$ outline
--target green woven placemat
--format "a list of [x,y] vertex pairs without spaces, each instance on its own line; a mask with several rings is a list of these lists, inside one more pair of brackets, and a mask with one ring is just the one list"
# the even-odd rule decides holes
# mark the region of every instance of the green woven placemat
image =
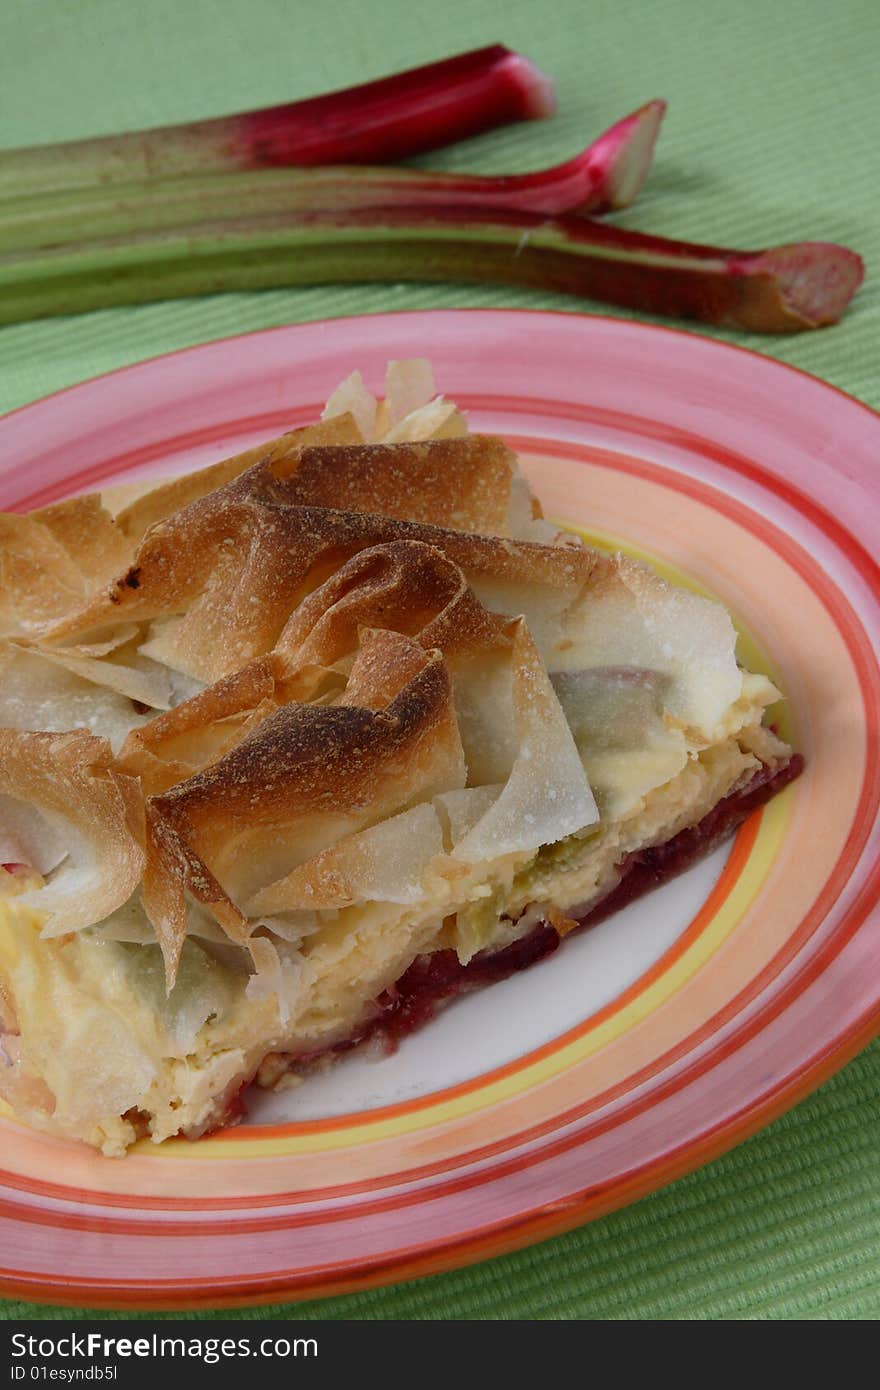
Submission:
[[[13,146],[218,114],[309,94],[495,40],[522,49],[556,77],[562,107],[556,120],[510,128],[423,161],[439,166],[497,172],[526,170],[571,154],[616,117],[657,95],[671,102],[654,172],[627,224],[663,234],[749,247],[796,239],[836,239],[857,248],[868,261],[869,279],[844,323],[831,331],[780,339],[716,333],[799,366],[880,407],[880,300],[872,270],[880,265],[880,155],[876,111],[880,8],[875,0],[789,0],[784,4],[723,0],[549,0],[446,0],[430,9],[407,0],[336,0],[332,6],[285,0],[150,0],[13,0],[5,7],[0,62],[0,142]],[[730,1155],[621,1213],[519,1254],[386,1290],[238,1315],[365,1318],[874,1318],[880,1314],[880,1044],[876,1044],[794,1111]],[[0,411],[79,380],[164,351],[251,329],[348,313],[456,305],[582,308],[576,300],[499,288],[371,285],[219,296],[0,329]],[[0,1316],[78,1318],[89,1314],[6,1302]]]

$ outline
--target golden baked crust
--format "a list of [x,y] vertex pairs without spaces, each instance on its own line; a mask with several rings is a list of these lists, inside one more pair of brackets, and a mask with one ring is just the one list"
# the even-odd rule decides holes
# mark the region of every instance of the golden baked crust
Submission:
[[[467,573],[506,585],[537,583],[573,592],[590,574],[596,558],[586,550],[507,539],[514,458],[500,441],[480,435],[457,439],[376,447],[312,449],[254,463],[239,477],[154,524],[136,550],[127,569],[84,606],[43,629],[42,640],[51,647],[104,639],[125,624],[150,622],[154,628],[139,650],[195,678],[213,682],[272,647],[285,622],[313,586],[362,549],[389,542],[412,540],[438,546]],[[476,534],[492,518],[505,528],[501,533]]]
[[115,522],[118,529],[132,545],[138,543],[151,526],[228,483],[256,464],[262,462],[281,461],[289,455],[309,445],[333,446],[359,443],[360,434],[352,417],[348,414],[287,432],[275,440],[255,447],[231,458],[152,486],[141,496],[121,508],[115,515]]
[[219,760],[147,802],[147,831],[151,857],[144,885],[144,905],[165,952],[171,978],[186,934],[185,891],[209,908],[227,934],[244,945],[255,927],[240,908],[271,875],[291,864],[305,837],[312,851],[444,790],[465,784],[465,770],[448,675],[439,654],[426,653],[407,638],[381,631],[368,634],[341,701],[333,706],[290,704],[275,711]]
[[[326,420],[144,493],[115,512],[95,495],[0,521],[0,861],[17,896],[0,913],[0,989],[13,1058],[0,1087],[30,1121],[119,1152],[136,1136],[129,1109],[157,1140],[179,1131],[194,1136],[222,1120],[229,1095],[269,1057],[304,1057],[344,1039],[420,954],[453,949],[462,963],[507,944],[541,917],[563,935],[579,913],[613,889],[636,848],[665,843],[767,767],[784,766],[790,751],[760,726],[763,709],[779,696],[769,681],[737,667],[733,624],[720,606],[671,585],[625,557],[600,554],[547,524],[503,440],[469,433],[456,407],[435,398],[423,366],[391,365],[387,400],[377,403],[355,375],[333,396]],[[90,1098],[81,1094],[77,1015],[115,1047]],[[47,991],[65,1002],[48,1026],[40,1004]],[[167,985],[167,1001],[154,993],[157,970]]]

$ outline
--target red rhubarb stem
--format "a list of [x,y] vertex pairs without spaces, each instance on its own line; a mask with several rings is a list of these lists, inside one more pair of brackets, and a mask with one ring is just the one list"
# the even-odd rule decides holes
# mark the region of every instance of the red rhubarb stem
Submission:
[[657,138],[666,109],[666,102],[656,98],[616,123],[593,142],[583,156],[588,162],[597,184],[597,191],[592,207],[579,209],[596,213],[627,207],[635,200],[649,171]]
[[361,85],[296,102],[217,119],[114,136],[0,153],[0,198],[106,182],[137,182],[189,173],[214,173],[292,165],[387,164],[479,134],[502,124],[552,115],[555,109],[554,84],[527,59],[497,44]]
[[503,209],[557,216],[564,213],[599,214],[628,206],[636,197],[648,172],[666,103],[655,99],[609,128],[580,154],[560,165],[520,175],[486,176],[429,171],[411,178],[399,189],[401,206],[405,200],[411,207],[448,205],[457,208]]
[[553,83],[526,58],[500,45],[493,45],[352,88],[238,117],[241,167],[299,164],[388,164],[467,138],[504,124],[549,116],[557,109]]
[[648,236],[577,215],[551,219],[538,214],[449,207],[434,209],[381,209],[245,219],[164,230],[151,235],[121,236],[34,252],[0,255],[0,322],[192,294],[324,283],[381,280],[500,282],[574,294],[644,312],[692,318],[758,332],[790,332],[836,322],[863,279],[864,265],[856,253],[832,243],[799,243],[758,251],[739,251]]
[[320,212],[339,214],[373,208],[406,210],[448,207],[538,213],[553,216],[569,212],[596,214],[623,206],[635,197],[647,172],[665,104],[655,100],[616,124],[580,154],[561,165],[521,175],[484,176],[399,167],[337,166],[326,168],[282,168],[177,177],[134,184],[113,184],[63,190],[0,202],[0,252],[70,245],[92,239],[240,219],[245,209],[249,219]]

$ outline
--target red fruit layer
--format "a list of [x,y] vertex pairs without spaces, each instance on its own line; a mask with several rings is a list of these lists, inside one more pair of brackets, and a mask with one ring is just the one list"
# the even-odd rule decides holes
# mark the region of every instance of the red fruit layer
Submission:
[[[501,950],[480,952],[466,965],[461,965],[454,950],[441,950],[418,957],[394,986],[377,999],[372,1016],[348,1039],[307,1057],[291,1058],[292,1065],[302,1066],[327,1056],[346,1052],[368,1041],[380,1040],[388,1051],[395,1051],[401,1039],[430,1020],[441,1004],[459,995],[510,977],[556,951],[562,940],[550,923],[540,922],[531,931]],[[634,852],[620,865],[621,879],[609,894],[577,919],[579,929],[597,924],[639,897],[686,871],[736,830],[752,811],[764,804],[802,772],[804,761],[801,754],[794,754],[786,764],[759,769],[745,785],[719,802],[697,825],[684,830],[664,844]]]

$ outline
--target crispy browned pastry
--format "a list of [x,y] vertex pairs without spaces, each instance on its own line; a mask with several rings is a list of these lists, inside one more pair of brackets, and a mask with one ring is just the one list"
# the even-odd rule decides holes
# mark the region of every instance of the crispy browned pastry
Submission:
[[351,415],[347,414],[287,433],[232,458],[154,487],[116,514],[96,492],[60,502],[25,515],[0,514],[0,636],[26,636],[78,609],[96,589],[109,583],[128,567],[138,542],[151,525],[228,482],[261,461],[280,460],[309,444],[342,445],[358,443],[362,437]]
[[295,609],[272,651],[131,732],[117,759],[117,766],[139,777],[145,790],[152,796],[215,761],[284,703],[330,698],[343,689],[362,628],[381,628],[416,638],[424,649],[441,649],[448,662],[507,640],[505,619],[486,610],[469,588],[460,569],[435,547],[409,540],[368,548],[345,563]]
[[792,754],[760,721],[776,688],[736,665],[736,633],[725,610],[619,555],[600,554],[548,525],[503,440],[468,433],[461,413],[434,394],[427,364],[391,364],[386,401],[377,402],[355,373],[331,398],[324,421],[147,492],[115,513],[93,495],[0,521],[0,1025],[9,1032],[0,1091],[31,1122],[118,1154],[145,1129],[157,1141],[180,1131],[194,1138],[225,1120],[232,1097],[254,1074],[276,1081],[285,1069],[366,1035],[409,970],[441,951],[463,972],[544,930],[563,936],[616,889],[639,856],[696,827],[744,788],[776,785]]
[[97,497],[92,496],[61,503],[44,511],[25,515],[0,514],[0,635],[28,635],[80,607],[100,582],[106,582],[126,564],[129,555],[112,519]]
[[30,514],[30,519],[42,525],[67,552],[87,582],[101,583],[124,566],[131,551],[117,523],[109,514],[97,494],[89,494],[53,504]]
[[[478,687],[501,676],[497,703],[487,717],[508,720],[503,700],[510,698],[510,719],[516,723],[516,699],[529,701],[523,727],[534,728],[540,698],[557,705],[536,651],[517,625],[485,609],[467,585],[460,569],[437,549],[418,542],[398,542],[365,550],[341,567],[295,611],[274,651],[129,734],[116,764],[138,778],[147,795],[150,842],[164,848],[147,869],[145,901],[172,970],[187,927],[180,878],[191,874],[190,891],[213,910],[220,923],[239,941],[247,935],[247,922],[229,899],[242,900],[242,890],[220,893],[218,880],[227,886],[209,852],[195,859],[189,812],[191,794],[223,816],[235,796],[245,796],[257,838],[266,839],[260,819],[266,781],[263,763],[249,764],[244,751],[267,747],[279,769],[289,754],[302,759],[300,741],[307,729],[316,730],[316,748],[325,745],[330,760],[323,773],[340,815],[349,813],[344,787],[336,788],[331,772],[339,743],[339,760],[360,792],[364,725],[348,716],[341,722],[340,708],[397,710],[401,698],[399,653],[408,676],[417,651],[431,653],[454,697],[457,738],[465,737],[468,764],[481,780],[505,782],[511,775],[519,743],[492,756],[493,739],[479,710]],[[277,911],[285,895],[282,886],[267,894],[275,868],[253,843],[245,851],[237,842],[231,852],[235,862],[248,865],[251,890],[264,889],[258,910]],[[401,774],[408,773],[403,746],[391,739],[387,723],[370,724]],[[301,856],[300,833],[292,821],[283,830],[291,856]],[[564,756],[574,750],[561,736],[564,720],[545,720]],[[568,778],[561,768],[553,794],[561,810]],[[391,812],[374,790],[369,796],[381,820]],[[588,791],[579,769],[574,778],[582,795]],[[541,756],[547,766],[558,756],[547,747]],[[441,789],[447,792],[464,783],[455,779]],[[345,746],[345,734],[356,739],[353,751]],[[539,696],[535,684],[539,672],[545,694]]]
[[146,493],[117,512],[115,518],[116,525],[133,549],[150,527],[236,478],[259,462],[281,461],[287,456],[308,445],[343,445],[360,443],[362,437],[352,416],[345,414],[326,421],[293,430],[233,457],[151,487]]
[[146,803],[151,858],[144,884],[144,904],[163,947],[171,980],[186,931],[185,891],[208,906],[229,936],[246,943],[254,927],[234,903],[244,902],[264,883],[287,872],[306,844],[313,854],[340,837],[465,782],[465,766],[448,677],[440,655],[427,653],[406,637],[379,630],[365,635],[345,692],[336,706],[291,704],[273,713],[219,760]]
[[[100,640],[123,624],[152,624],[140,652],[203,682],[218,680],[274,646],[287,619],[304,597],[338,566],[363,549],[395,541],[419,541],[440,548],[473,581],[483,581],[514,613],[520,609],[523,586],[538,585],[553,589],[555,603],[571,602],[597,564],[594,551],[472,533],[492,509],[478,477],[509,485],[497,515],[507,517],[513,471],[510,454],[498,440],[480,437],[354,449],[309,450],[283,459],[281,477],[272,461],[256,464],[238,478],[151,527],[126,572],[79,611],[43,631],[43,641],[54,646]],[[401,471],[410,469],[424,496],[417,504],[414,487],[399,501]],[[405,521],[392,514],[406,505],[417,516]],[[307,466],[301,478],[297,468],[304,460]],[[439,516],[443,527],[427,521]]]

